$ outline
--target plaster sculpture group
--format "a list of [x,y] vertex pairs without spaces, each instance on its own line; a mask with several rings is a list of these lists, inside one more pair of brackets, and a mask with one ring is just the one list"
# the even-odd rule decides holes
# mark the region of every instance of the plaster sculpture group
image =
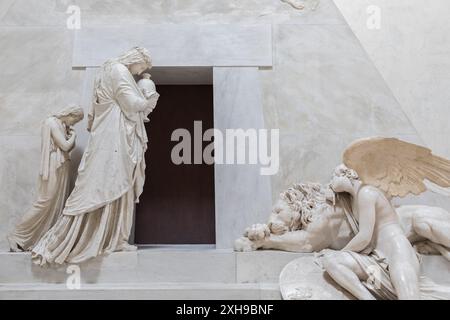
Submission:
[[38,199],[32,210],[23,217],[22,221],[8,238],[13,250],[31,250],[33,262],[42,266],[49,264],[80,263],[94,257],[116,251],[135,250],[128,242],[131,230],[134,205],[142,192],[145,178],[145,161],[144,154],[147,148],[147,139],[144,122],[156,106],[159,96],[154,87],[148,88],[149,83],[144,84],[145,91],[140,88],[133,77],[152,67],[150,55],[146,49],[135,47],[119,57],[105,62],[99,71],[95,80],[92,105],[88,115],[89,142],[80,163],[74,189],[67,198],[67,167],[68,153],[73,148],[75,135],[71,126],[82,118],[82,111],[78,108],[62,112],[46,120],[43,127],[42,148],[41,180],[46,182],[42,184]]
[[[318,252],[317,261],[334,281],[358,299],[397,299],[450,298],[450,289],[436,284],[420,276],[420,253],[440,253],[450,262],[450,213],[440,208],[424,206],[401,206],[395,209],[391,202],[391,197],[403,197],[410,193],[417,195],[429,189],[447,194],[450,186],[450,161],[433,155],[429,149],[392,138],[369,138],[354,142],[344,152],[342,165],[338,166],[329,185],[310,183],[296,184],[281,194],[281,199],[275,204],[267,224],[256,224],[246,230],[244,236],[235,242],[235,251],[252,251],[260,249],[273,249],[298,252]],[[145,154],[148,142],[144,124],[156,106],[159,96],[149,74],[143,72],[153,67],[147,49],[136,47],[117,58],[106,61],[99,70],[95,80],[92,105],[88,115],[89,142],[80,163],[74,189],[69,191],[69,153],[74,148],[76,136],[73,126],[85,116],[79,106],[70,106],[46,119],[42,126],[42,138],[40,180],[37,200],[8,237],[12,251],[31,251],[33,262],[41,266],[68,263],[80,263],[97,256],[117,251],[136,250],[128,241],[131,230],[134,207],[142,193],[145,179]],[[375,285],[370,271],[374,265],[377,269]],[[142,74],[142,78],[137,84],[134,78]]]
[[[274,207],[267,224],[256,224],[247,229],[243,237],[235,241],[236,251],[250,251],[260,249],[274,249],[299,252],[318,252],[317,260],[332,279],[358,299],[420,299],[435,298],[450,299],[450,288],[440,286],[419,275],[420,258],[414,249],[413,244],[421,253],[440,253],[450,261],[450,213],[440,208],[421,206],[402,206],[395,209],[391,203],[391,197],[403,197],[410,193],[417,195],[427,190],[427,184],[436,190],[450,187],[450,161],[433,155],[429,149],[392,138],[369,138],[354,142],[344,151],[343,164],[336,168],[331,183],[327,186],[316,184],[297,184],[281,194],[281,198]],[[380,272],[372,273],[373,267]]]

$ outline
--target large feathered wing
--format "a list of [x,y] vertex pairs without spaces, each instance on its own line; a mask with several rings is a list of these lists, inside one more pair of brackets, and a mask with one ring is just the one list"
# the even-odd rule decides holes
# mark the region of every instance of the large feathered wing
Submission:
[[363,183],[375,186],[392,196],[396,196],[403,197],[410,193],[417,195],[427,190],[426,180],[443,188],[450,188],[450,161],[444,158],[433,155],[430,149],[394,138],[377,138],[360,139],[348,146],[343,155],[343,161],[346,166],[356,171]]

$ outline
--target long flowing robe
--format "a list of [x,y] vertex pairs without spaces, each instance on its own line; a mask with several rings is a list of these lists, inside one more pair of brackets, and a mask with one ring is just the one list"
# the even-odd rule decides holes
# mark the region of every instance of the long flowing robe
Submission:
[[32,206],[23,216],[12,232],[8,236],[10,242],[15,244],[25,251],[31,250],[34,246],[48,230],[52,227],[63,210],[65,202],[68,196],[70,179],[69,180],[70,162],[70,158],[68,152],[63,151],[56,143],[51,134],[51,122],[56,122],[63,135],[68,139],[66,129],[58,119],[51,117],[42,122],[41,133],[41,158],[39,179],[36,199]]
[[102,254],[107,254],[121,249],[127,245],[133,221],[134,206],[142,192],[145,178],[145,163],[144,154],[147,148],[147,138],[144,123],[144,115],[142,111],[147,102],[128,69],[120,63],[113,63],[110,68],[101,71],[97,77],[92,108],[88,117],[93,119],[89,141],[80,164],[74,190],[67,200],[63,213],[54,226],[41,240],[31,252],[34,263],[42,265],[49,263],[80,263]]

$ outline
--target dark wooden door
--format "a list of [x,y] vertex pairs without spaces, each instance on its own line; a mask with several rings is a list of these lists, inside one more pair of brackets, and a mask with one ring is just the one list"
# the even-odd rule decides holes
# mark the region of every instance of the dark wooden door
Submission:
[[[185,128],[191,132],[191,149],[193,155],[194,145],[194,121],[202,121],[203,131],[213,127],[213,87],[209,85],[164,85],[156,88],[161,95],[156,108],[150,117],[150,121],[146,126],[149,139],[148,148],[146,155],[146,182],[136,211],[135,236],[135,243],[140,244],[215,244],[214,166],[205,164],[175,165],[171,159],[171,150],[178,142],[171,142],[172,132],[179,128]],[[204,147],[209,143],[205,141]]]

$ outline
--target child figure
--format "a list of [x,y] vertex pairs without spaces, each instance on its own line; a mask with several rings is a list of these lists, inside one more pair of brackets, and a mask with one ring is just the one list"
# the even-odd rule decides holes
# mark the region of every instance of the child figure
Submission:
[[[155,84],[151,79],[150,80],[151,76],[149,73],[145,73],[141,75],[143,78],[138,82],[138,86],[141,91],[146,99],[149,100],[153,100],[155,107],[160,95],[157,93]],[[149,122],[148,116],[149,114],[153,109],[154,108],[148,108],[144,113],[146,118],[143,122]]]

